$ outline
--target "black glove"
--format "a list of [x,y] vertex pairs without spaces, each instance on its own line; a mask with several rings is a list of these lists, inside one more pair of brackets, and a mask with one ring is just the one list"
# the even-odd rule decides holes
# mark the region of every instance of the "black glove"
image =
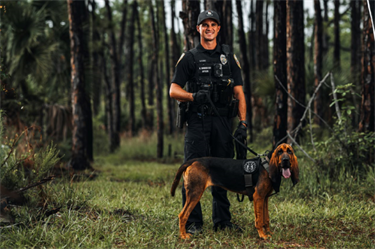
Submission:
[[[234,134],[234,137],[239,140],[242,144],[246,145],[247,143],[247,127],[245,127],[246,122],[242,121],[241,121],[238,126]],[[237,159],[246,159],[247,149],[240,144],[236,141],[235,144],[237,155]]]
[[193,94],[193,98],[195,103],[200,104],[204,104],[209,102],[210,94],[211,93],[207,90],[199,90],[198,92],[194,93]]

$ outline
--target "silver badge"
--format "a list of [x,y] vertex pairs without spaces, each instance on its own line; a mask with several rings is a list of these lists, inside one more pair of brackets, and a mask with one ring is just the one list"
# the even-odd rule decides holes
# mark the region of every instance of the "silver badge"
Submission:
[[256,163],[253,161],[248,161],[244,164],[244,168],[245,172],[249,173],[253,173],[256,169]]
[[223,54],[220,55],[220,60],[223,65],[225,65],[227,63],[227,59],[225,55]]

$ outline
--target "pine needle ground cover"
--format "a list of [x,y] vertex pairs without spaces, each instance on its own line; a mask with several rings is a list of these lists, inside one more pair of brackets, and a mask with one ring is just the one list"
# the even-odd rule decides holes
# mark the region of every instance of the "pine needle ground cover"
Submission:
[[[232,221],[244,229],[243,234],[227,231],[214,232],[211,216],[212,211],[212,197],[208,188],[201,200],[204,218],[203,233],[186,240],[179,239],[178,215],[181,210],[181,194],[179,190],[174,198],[170,196],[170,187],[179,163],[168,164],[155,162],[125,161],[114,163],[111,157],[96,158],[97,177],[92,180],[72,181],[55,181],[47,185],[45,192],[59,201],[61,208],[59,212],[44,219],[33,219],[20,225],[1,229],[0,248],[21,248],[25,247],[38,248],[46,247],[63,248],[102,248],[106,247],[121,248],[298,248],[375,248],[375,231],[374,174],[369,173],[368,178],[360,181],[349,180],[322,190],[317,184],[313,185],[313,178],[311,168],[305,160],[300,159],[300,183],[293,188],[290,181],[283,181],[280,193],[271,197],[269,206],[271,228],[274,233],[272,239],[266,241],[259,239],[254,224],[253,204],[246,200],[242,203],[237,202],[235,193],[227,193],[231,202]],[[27,212],[27,207],[16,210],[20,213]],[[320,183],[321,187],[326,183]]]

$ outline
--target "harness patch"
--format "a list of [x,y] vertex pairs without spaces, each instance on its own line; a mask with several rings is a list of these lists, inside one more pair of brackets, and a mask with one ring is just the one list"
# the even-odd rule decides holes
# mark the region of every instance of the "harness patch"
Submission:
[[177,66],[181,60],[182,60],[185,55],[185,53],[183,53],[180,57],[175,66],[176,68]]
[[254,172],[255,172],[255,171],[257,168],[257,166],[255,162],[253,161],[245,161],[244,165],[243,167],[245,172],[250,174]]

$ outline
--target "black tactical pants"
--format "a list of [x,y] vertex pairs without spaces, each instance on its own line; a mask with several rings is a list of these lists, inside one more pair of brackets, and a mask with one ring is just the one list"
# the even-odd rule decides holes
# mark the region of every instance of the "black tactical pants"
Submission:
[[[234,149],[232,140],[227,127],[231,127],[230,122],[232,120],[222,116],[225,126],[219,117],[211,116],[206,116],[202,117],[199,113],[192,113],[189,119],[185,139],[185,145],[184,149],[185,161],[196,158],[208,156],[217,157],[233,158],[234,154]],[[227,197],[227,191],[219,187],[211,186],[211,191],[213,198],[212,213],[212,217],[214,225],[220,223],[228,223],[231,219],[231,215],[229,211],[230,203]],[[198,226],[203,226],[203,220],[200,202],[198,203],[191,213],[187,223],[187,227],[194,223]],[[186,200],[185,188],[183,184],[182,189],[183,207]]]

